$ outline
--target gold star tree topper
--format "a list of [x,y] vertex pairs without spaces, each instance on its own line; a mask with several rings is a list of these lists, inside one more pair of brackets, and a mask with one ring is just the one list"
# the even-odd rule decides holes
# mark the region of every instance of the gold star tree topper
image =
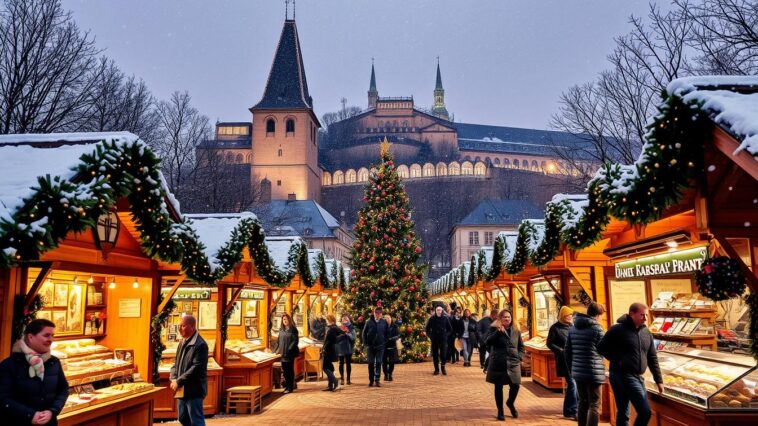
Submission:
[[383,141],[380,144],[380,153],[381,157],[389,156],[390,154],[390,149],[391,145],[386,136],[385,136]]

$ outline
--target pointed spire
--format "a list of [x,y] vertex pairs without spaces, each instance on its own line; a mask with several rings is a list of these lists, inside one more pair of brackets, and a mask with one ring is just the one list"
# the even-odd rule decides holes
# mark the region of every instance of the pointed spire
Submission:
[[372,62],[370,83],[370,87],[368,93],[368,108],[375,108],[377,103],[378,97],[378,93],[376,85],[375,71],[374,66],[374,59],[372,56]]
[[439,56],[437,56],[437,66],[436,79],[436,83],[435,90],[444,90],[442,84],[441,74],[439,60]]
[[309,94],[296,24],[294,20],[285,20],[262,100],[252,108],[270,109],[312,108],[312,100]]
[[374,64],[374,59],[372,58],[371,76],[370,79],[370,87],[369,91],[373,92],[377,92]]

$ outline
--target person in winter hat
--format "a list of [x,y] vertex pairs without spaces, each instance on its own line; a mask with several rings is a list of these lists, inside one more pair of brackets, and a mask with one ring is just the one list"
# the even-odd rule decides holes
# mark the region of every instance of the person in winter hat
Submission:
[[569,329],[568,336],[564,352],[564,356],[572,378],[575,379],[578,397],[578,408],[577,417],[579,426],[597,426],[599,420],[600,398],[600,389],[605,380],[605,366],[603,358],[598,351],[599,344],[604,335],[603,329],[600,325],[599,321],[606,309],[600,304],[593,302],[587,307],[587,314],[577,313],[573,326]]
[[645,304],[635,303],[630,306],[628,314],[622,315],[608,331],[600,343],[598,349],[601,354],[610,361],[610,383],[613,390],[617,408],[616,419],[616,426],[627,426],[629,419],[629,402],[633,405],[637,414],[634,426],[647,425],[652,414],[649,404],[642,374],[649,368],[660,393],[664,393],[663,382],[653,337],[646,327],[648,308]]
[[546,343],[549,349],[553,352],[555,357],[556,375],[565,379],[565,391],[563,409],[563,416],[566,417],[576,419],[577,405],[577,399],[576,386],[575,382],[569,373],[569,369],[564,356],[564,350],[569,330],[573,322],[574,310],[567,306],[563,306],[560,310],[558,321],[550,327]]

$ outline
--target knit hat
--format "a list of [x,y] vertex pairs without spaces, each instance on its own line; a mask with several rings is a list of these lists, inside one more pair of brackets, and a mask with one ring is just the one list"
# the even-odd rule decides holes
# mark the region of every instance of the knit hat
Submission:
[[573,315],[575,311],[571,308],[568,306],[562,306],[560,310],[559,317],[562,320],[565,316],[572,315]]

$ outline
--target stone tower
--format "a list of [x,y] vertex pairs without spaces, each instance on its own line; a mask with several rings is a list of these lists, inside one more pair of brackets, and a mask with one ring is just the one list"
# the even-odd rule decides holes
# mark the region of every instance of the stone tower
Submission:
[[261,181],[268,180],[272,200],[285,199],[311,200],[320,201],[321,177],[318,162],[318,130],[321,126],[313,110],[313,101],[309,94],[295,19],[285,19],[283,28],[262,99],[249,110],[253,113],[252,162],[252,172],[256,179]]
[[434,116],[447,120],[449,120],[449,114],[446,108],[444,98],[445,92],[442,83],[439,61],[439,57],[438,59],[436,77],[436,83],[434,91],[434,104],[432,110]]
[[370,87],[368,93],[368,108],[376,108],[378,97],[378,92],[376,87],[376,83],[374,65],[372,60],[371,76],[370,81]]

